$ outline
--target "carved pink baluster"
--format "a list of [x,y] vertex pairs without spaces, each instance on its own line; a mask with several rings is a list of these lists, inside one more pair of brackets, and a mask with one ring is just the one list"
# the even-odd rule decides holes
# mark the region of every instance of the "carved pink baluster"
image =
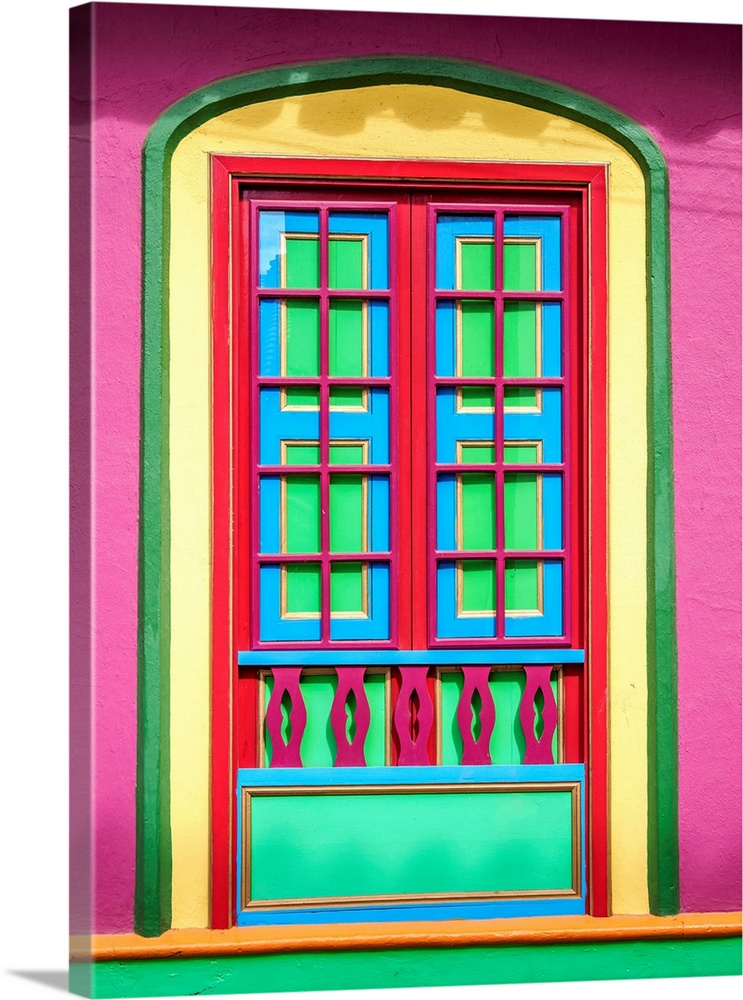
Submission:
[[[490,666],[463,666],[462,670],[464,683],[457,710],[457,721],[459,726],[463,747],[461,764],[466,765],[479,765],[492,764],[489,748],[490,740],[495,726],[496,714],[495,705],[488,684]],[[481,705],[479,713],[480,733],[476,740],[473,733],[476,711],[473,699],[476,693],[479,697]]]
[[[307,712],[300,688],[301,667],[274,667],[272,672],[274,684],[265,718],[267,728],[272,744],[271,767],[302,767],[300,747],[307,720]],[[290,701],[289,716],[290,733],[288,742],[285,742],[282,733],[283,712],[282,705],[287,695]]]
[[[337,750],[334,764],[339,767],[350,766],[365,766],[364,745],[370,723],[371,713],[363,682],[366,668],[362,666],[336,668],[338,683],[330,714],[330,719]],[[352,715],[355,731],[350,743],[347,736],[347,708],[351,694],[355,700],[355,708]]]
[[394,725],[399,739],[400,747],[398,762],[399,766],[416,766],[429,764],[427,745],[433,722],[433,708],[426,684],[427,666],[402,666],[400,670],[402,683],[394,711]]
[[[550,682],[550,678],[553,667],[549,665],[525,665],[526,683],[519,710],[519,717],[526,744],[524,764],[553,764],[552,741],[558,720],[557,707]],[[535,724],[537,713],[535,702],[536,696],[541,691],[545,703],[541,714],[543,725],[542,735],[538,740],[535,734]]]

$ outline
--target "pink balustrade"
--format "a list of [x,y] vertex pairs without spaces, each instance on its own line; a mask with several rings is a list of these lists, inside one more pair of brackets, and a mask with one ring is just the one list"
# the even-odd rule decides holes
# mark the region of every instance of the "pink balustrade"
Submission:
[[[435,717],[434,706],[427,683],[429,667],[425,665],[404,665],[399,667],[401,685],[392,713],[391,723],[398,742],[398,766],[426,766],[431,763],[428,748]],[[274,666],[273,671],[273,689],[265,716],[265,726],[272,745],[270,767],[302,767],[301,744],[307,721],[307,712],[300,685],[302,666]],[[371,722],[370,704],[364,686],[365,666],[336,666],[337,685],[330,713],[330,724],[336,746],[334,765],[338,767],[366,767],[364,746]],[[466,665],[461,667],[463,684],[456,714],[462,745],[461,765],[491,765],[490,743],[496,723],[496,709],[489,683],[492,667],[487,665]],[[552,665],[528,664],[523,666],[526,681],[518,712],[525,743],[524,764],[554,764],[552,745],[558,721],[558,711],[551,683]],[[505,724],[511,726],[514,720],[506,719]]]

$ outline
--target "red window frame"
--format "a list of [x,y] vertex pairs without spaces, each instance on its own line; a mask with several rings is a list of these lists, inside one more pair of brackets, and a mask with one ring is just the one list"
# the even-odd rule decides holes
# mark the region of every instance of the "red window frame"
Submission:
[[[568,205],[571,232],[576,244],[567,281],[575,291],[575,305],[569,322],[570,356],[588,355],[570,425],[570,450],[582,460],[573,464],[570,532],[574,546],[569,631],[573,645],[586,648],[586,685],[580,671],[566,666],[563,677],[565,697],[583,704],[578,719],[565,719],[564,760],[587,762],[588,910],[596,916],[608,914],[606,689],[606,174],[604,165],[489,163],[458,161],[394,161],[212,156],[213,496],[212,585],[212,845],[211,926],[231,927],[235,910],[233,869],[235,817],[234,777],[237,766],[252,766],[257,759],[256,726],[239,723],[255,717],[256,707],[246,696],[247,685],[237,685],[236,650],[250,648],[250,599],[244,569],[250,562],[250,540],[240,525],[248,524],[250,395],[245,374],[250,368],[244,266],[248,250],[241,189],[261,190],[261,196],[311,197],[323,189],[332,196],[339,188],[353,190],[354,201],[368,197],[388,201],[412,198],[411,210],[397,213],[398,246],[410,247],[412,233],[426,232],[426,214],[434,192],[443,202],[506,199],[514,205],[553,201]],[[398,399],[398,462],[411,470],[409,495],[400,495],[398,537],[401,575],[398,633],[398,648],[428,648],[428,537],[423,520],[405,514],[426,508],[428,451],[410,448],[412,414],[425,413],[428,390],[427,365],[412,365],[409,322],[425,321],[428,304],[427,260],[425,254],[397,253],[399,328],[397,357]]]

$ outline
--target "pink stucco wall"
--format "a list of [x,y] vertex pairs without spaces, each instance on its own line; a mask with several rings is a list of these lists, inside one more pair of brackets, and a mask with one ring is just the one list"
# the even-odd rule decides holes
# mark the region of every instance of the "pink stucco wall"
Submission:
[[94,5],[92,165],[94,263],[92,425],[93,456],[94,750],[95,929],[101,933],[130,930],[133,904],[136,683],[140,237],[140,152],[148,130],[161,111],[184,95],[219,78],[285,63],[389,53],[457,57],[547,78],[605,101],[645,125],[665,152],[671,175],[672,302],[679,637],[681,894],[684,911],[740,908],[740,605],[741,601],[739,436],[740,432],[740,32],[731,27],[369,13],[135,5]]

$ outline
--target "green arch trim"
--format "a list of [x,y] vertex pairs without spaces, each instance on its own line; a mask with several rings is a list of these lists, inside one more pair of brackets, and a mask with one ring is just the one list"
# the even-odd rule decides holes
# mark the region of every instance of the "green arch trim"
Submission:
[[169,811],[169,458],[168,449],[169,369],[168,261],[169,257],[169,199],[172,154],[183,137],[206,121],[235,108],[291,96],[380,85],[411,84],[438,86],[531,107],[590,126],[627,150],[641,167],[646,185],[649,360],[648,373],[648,759],[649,804],[648,845],[650,909],[653,913],[670,914],[679,912],[678,819],[677,662],[670,347],[669,213],[667,168],[661,150],[643,127],[612,107],[566,87],[481,64],[456,60],[385,56],[290,66],[222,79],[187,96],[170,107],[154,123],[143,149],[143,275],[139,571],[137,797],[135,931],[153,937],[170,927],[172,862]]

